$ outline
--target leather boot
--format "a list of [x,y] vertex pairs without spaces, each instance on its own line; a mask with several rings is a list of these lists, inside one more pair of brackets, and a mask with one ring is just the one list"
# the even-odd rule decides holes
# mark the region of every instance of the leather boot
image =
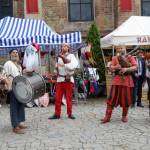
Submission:
[[51,117],[47,119],[60,119],[60,115],[55,115],[55,114]]
[[127,122],[127,116],[126,118],[128,111],[128,107],[123,107],[122,117],[122,121],[125,122]]
[[73,119],[77,119],[71,114],[67,116],[69,117],[67,118]]
[[101,119],[101,121],[108,122],[110,122],[110,120],[112,112],[113,107],[111,105],[107,104],[106,115],[107,116],[103,119]]
[[27,127],[28,126],[24,126],[20,124],[17,126],[21,129],[26,129]]

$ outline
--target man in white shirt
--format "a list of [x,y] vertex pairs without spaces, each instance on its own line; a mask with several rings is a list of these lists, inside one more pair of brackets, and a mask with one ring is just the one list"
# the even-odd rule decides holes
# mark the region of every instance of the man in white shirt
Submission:
[[[10,115],[11,123],[13,128],[13,132],[17,133],[18,134],[23,134],[24,132],[24,131],[20,129],[24,129],[27,128],[27,127],[20,124],[20,123],[25,121],[25,115],[24,104],[18,101],[15,96],[12,90],[12,84],[13,78],[19,75],[22,75],[22,67],[17,64],[17,60],[19,59],[17,50],[15,49],[11,49],[9,52],[9,53],[11,60],[7,61],[4,65],[4,69],[5,68],[7,74],[4,80],[4,82],[6,85],[6,89],[8,89],[10,97]],[[24,70],[23,72],[24,74],[26,70]]]
[[[74,71],[77,67],[78,66],[78,62],[74,55],[72,54],[70,54],[70,48],[68,44],[67,43],[63,43],[65,44],[62,44],[61,51],[62,55],[66,57],[66,58],[72,62],[65,64],[64,65],[63,59],[59,57],[58,59],[58,63],[56,64],[55,71],[55,73],[58,68],[59,75],[58,76],[56,88],[55,105],[55,112],[53,116],[48,119],[58,119],[60,118],[61,110],[61,106],[62,102],[63,94],[65,94],[67,105],[67,113],[69,118],[71,119],[75,119],[75,118],[72,114],[72,93],[74,84],[74,80],[73,75]],[[71,80],[67,79],[68,76],[70,79]]]

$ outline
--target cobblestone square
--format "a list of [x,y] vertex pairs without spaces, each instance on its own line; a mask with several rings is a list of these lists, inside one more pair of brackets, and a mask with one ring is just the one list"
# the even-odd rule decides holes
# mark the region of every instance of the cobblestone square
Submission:
[[3,104],[0,110],[0,150],[63,150],[126,150],[150,150],[150,119],[149,114],[148,101],[141,101],[145,108],[140,108],[136,106],[132,109],[130,108],[127,116],[128,120],[126,123],[122,122],[122,109],[120,106],[114,109],[112,114],[111,121],[107,123],[103,123],[99,120],[105,117],[106,107],[106,98],[97,98],[95,99],[89,99],[86,104],[84,100],[79,100],[79,105],[73,105],[73,115],[77,118],[74,120],[69,119],[66,113],[66,106],[62,105],[62,110],[61,119],[55,120],[48,120],[48,117],[52,116],[54,112],[55,108],[55,104],[50,104],[47,108],[41,107],[25,108],[26,116],[26,121],[24,124],[28,126],[28,128],[24,130],[26,134],[20,135],[16,134],[12,132],[12,128],[10,122],[9,106]]

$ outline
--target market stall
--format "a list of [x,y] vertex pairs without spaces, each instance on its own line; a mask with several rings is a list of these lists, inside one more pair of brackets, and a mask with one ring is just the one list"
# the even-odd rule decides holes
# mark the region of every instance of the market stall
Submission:
[[[115,54],[115,48],[117,54],[117,46],[119,43],[123,43],[127,46],[130,50],[133,45],[140,45],[141,50],[142,49],[144,45],[145,46],[150,44],[150,31],[149,29],[150,17],[140,16],[131,16],[129,19],[116,29],[112,32],[100,40],[101,46],[104,52],[106,48],[110,49],[111,46],[112,50],[112,58]],[[107,92],[107,94],[110,88],[111,78],[112,78],[110,73],[108,70],[108,69],[105,64],[106,70],[106,74]],[[147,100],[147,93],[143,93],[142,96],[142,100]],[[105,63],[106,62],[108,61],[106,60],[105,59],[106,57],[104,57]],[[145,47],[144,48],[145,50]]]
[[[42,73],[42,67],[41,61],[45,54],[49,54],[47,55],[50,56],[51,52],[55,50],[55,55],[61,52],[61,45],[64,43],[68,43],[70,47],[71,52],[75,49],[80,46],[82,42],[81,33],[79,32],[61,35],[58,34],[49,27],[44,21],[40,20],[33,20],[25,19],[10,17],[5,17],[4,19],[0,20],[0,55],[8,55],[8,60],[9,58],[9,51],[11,48],[15,48],[19,50],[21,52],[19,53],[24,53],[27,47],[31,45],[33,43],[35,43],[40,46],[40,50],[38,53],[39,62],[40,68],[40,74],[44,76],[46,75]],[[48,83],[52,83],[53,81],[52,82],[50,77]],[[50,60],[50,59],[51,58],[47,59]]]

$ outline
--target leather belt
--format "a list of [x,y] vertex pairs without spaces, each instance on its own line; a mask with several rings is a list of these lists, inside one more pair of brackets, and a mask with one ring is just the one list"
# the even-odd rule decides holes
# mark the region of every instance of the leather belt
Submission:
[[[122,76],[122,74],[120,74],[120,70],[116,70],[118,71],[115,71],[115,75],[121,75]],[[124,73],[123,75],[130,75],[132,73]]]
[[[64,75],[59,75],[59,77],[64,77],[64,79],[67,75],[62,76]],[[69,75],[70,78],[72,75]]]

